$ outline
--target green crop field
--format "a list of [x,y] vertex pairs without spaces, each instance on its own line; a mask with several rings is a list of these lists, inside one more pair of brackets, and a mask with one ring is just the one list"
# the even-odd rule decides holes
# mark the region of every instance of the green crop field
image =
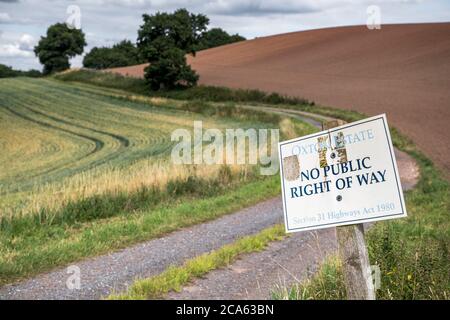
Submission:
[[1,216],[12,215],[40,209],[43,206],[55,207],[67,200],[118,189],[137,188],[142,184],[161,183],[163,179],[162,175],[177,175],[185,168],[171,168],[169,158],[172,144],[170,140],[171,132],[178,128],[192,129],[194,119],[203,121],[203,126],[216,128],[235,127],[237,122],[224,119],[204,117],[186,112],[160,106],[162,100],[155,100],[154,104],[131,102],[105,94],[105,90],[60,83],[50,80],[21,78],[0,81],[0,160],[2,166],[0,172]]
[[[172,141],[171,132],[182,127],[192,132],[194,119],[203,121],[203,129],[212,128],[223,130],[227,128],[268,128],[283,127],[281,131],[294,135],[310,131],[312,127],[299,121],[291,122],[287,119],[238,110],[232,105],[219,108],[204,102],[190,102],[134,95],[121,90],[104,88],[78,83],[66,83],[51,79],[14,78],[0,80],[0,283],[6,283],[90,256],[106,252],[174,230],[183,226],[208,220],[256,202],[277,192],[278,187],[276,178],[265,179],[256,173],[257,165],[175,165],[171,160]],[[209,206],[218,206],[212,211]]]

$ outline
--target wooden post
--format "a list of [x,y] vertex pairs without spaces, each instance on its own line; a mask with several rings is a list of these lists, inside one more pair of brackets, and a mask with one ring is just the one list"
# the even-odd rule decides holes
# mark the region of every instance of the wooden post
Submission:
[[[365,244],[363,224],[352,225],[339,227],[336,228],[339,251],[339,255],[343,264],[343,269],[347,292],[348,299],[353,300],[375,300],[375,294],[367,249]],[[343,120],[333,120],[323,123],[323,130],[327,130],[345,124]]]

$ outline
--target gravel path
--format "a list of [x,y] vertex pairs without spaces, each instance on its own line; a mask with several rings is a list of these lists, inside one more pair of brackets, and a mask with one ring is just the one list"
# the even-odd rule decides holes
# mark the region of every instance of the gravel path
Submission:
[[188,259],[221,247],[243,236],[253,234],[282,221],[282,207],[281,198],[277,197],[210,222],[186,228],[163,237],[145,242],[120,251],[86,260],[75,264],[80,268],[81,282],[81,289],[67,289],[66,282],[69,276],[67,268],[62,268],[19,283],[5,286],[0,289],[0,299],[97,299],[109,294],[114,290],[119,291],[123,290],[137,278],[155,275],[165,270],[168,266],[181,264]]
[[248,254],[225,269],[214,270],[203,278],[193,281],[190,285],[183,288],[181,292],[168,294],[168,299],[215,299],[219,300],[228,299],[253,299],[262,300],[271,298],[271,293],[278,287],[287,288],[306,279],[315,273],[326,256],[336,252],[337,248],[335,228],[330,228],[311,232],[301,232],[293,234],[285,240],[271,243],[265,251]]

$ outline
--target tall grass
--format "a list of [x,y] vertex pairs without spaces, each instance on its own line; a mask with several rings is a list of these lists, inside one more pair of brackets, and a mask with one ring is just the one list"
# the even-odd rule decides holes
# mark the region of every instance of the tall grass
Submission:
[[19,233],[12,235],[8,232],[0,232],[0,285],[43,272],[52,268],[85,258],[125,247],[140,241],[151,239],[184,227],[214,219],[258,202],[279,193],[279,183],[275,176],[266,179],[235,185],[231,188],[227,188],[215,195],[198,197],[194,195],[188,195],[170,199],[148,209],[137,210],[131,214],[125,211],[116,213],[113,217],[98,219],[83,223],[79,222],[73,225],[56,224],[47,226],[43,228],[28,228]]
[[406,202],[408,213],[408,218],[387,223],[377,223],[368,234],[369,253],[371,263],[379,266],[381,270],[381,287],[377,294],[377,299],[450,299],[450,185],[429,160],[418,154],[417,158],[420,164],[421,172],[421,179],[416,188],[406,194]]
[[345,299],[347,296],[342,269],[342,262],[335,256],[327,258],[313,277],[295,285],[289,288],[282,285],[275,287],[272,292],[272,298],[276,300],[338,300]]
[[[64,84],[46,80],[16,79],[2,82],[0,108],[0,143],[5,147],[0,155],[1,164],[8,164],[8,170],[0,170],[0,217],[22,216],[31,213],[57,211],[68,203],[120,193],[129,194],[144,188],[152,189],[163,188],[167,180],[181,178],[189,174],[190,167],[170,165],[170,151],[173,144],[170,140],[171,131],[180,128],[192,129],[193,120],[202,120],[204,128],[260,127],[265,126],[276,127],[278,118],[256,113],[252,120],[245,117],[244,113],[234,107],[232,113],[222,112],[220,108],[208,106],[218,117],[206,117],[206,111],[200,115],[183,112],[185,103],[179,104],[157,97],[129,96],[96,88]],[[211,165],[197,169],[196,175],[200,177],[212,176],[217,169]]]
[[[96,190],[86,190],[87,188],[71,188],[66,185],[61,197],[57,202],[58,193],[36,193],[34,197],[40,197],[31,203],[36,203],[36,210],[28,210],[21,214],[17,212],[8,216],[4,215],[0,217],[0,232],[13,236],[32,230],[44,229],[50,226],[59,225],[70,226],[98,219],[103,219],[126,213],[132,213],[138,210],[149,209],[163,202],[183,196],[204,197],[216,195],[221,191],[234,185],[251,181],[257,178],[257,168],[248,166],[236,166],[219,165],[186,168],[182,166],[154,167],[164,172],[150,171],[136,172],[132,175],[136,178],[130,181],[122,180],[120,174],[116,172],[112,175],[101,176],[106,180],[113,183],[102,185],[99,180],[92,184]],[[76,183],[82,186],[89,181],[83,180]],[[56,188],[53,184],[50,188]]]
[[[12,216],[22,216],[41,211],[56,211],[68,204],[92,197],[100,197],[107,194],[113,196],[121,193],[126,194],[139,193],[139,190],[145,189],[164,190],[169,181],[182,180],[195,175],[198,179],[215,178],[221,169],[220,165],[201,166],[197,165],[175,165],[167,161],[160,160],[154,161],[145,159],[127,167],[108,167],[86,171],[53,183],[38,184],[30,190],[22,194],[22,199],[19,204],[13,201],[2,204],[0,219]],[[254,172],[250,166],[243,166],[231,165],[233,176],[240,172],[244,174]]]

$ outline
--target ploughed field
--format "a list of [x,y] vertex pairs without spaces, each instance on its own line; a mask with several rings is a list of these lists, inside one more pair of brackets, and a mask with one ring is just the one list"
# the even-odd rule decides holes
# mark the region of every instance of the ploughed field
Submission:
[[[250,88],[302,97],[323,105],[359,111],[369,115],[386,113],[389,121],[415,142],[450,178],[450,137],[448,130],[450,119],[450,23],[382,25],[380,30],[370,30],[363,26],[340,27],[290,33],[259,38],[202,51],[188,61],[200,73],[200,83],[237,88]],[[114,69],[120,74],[143,77],[144,65]]]

